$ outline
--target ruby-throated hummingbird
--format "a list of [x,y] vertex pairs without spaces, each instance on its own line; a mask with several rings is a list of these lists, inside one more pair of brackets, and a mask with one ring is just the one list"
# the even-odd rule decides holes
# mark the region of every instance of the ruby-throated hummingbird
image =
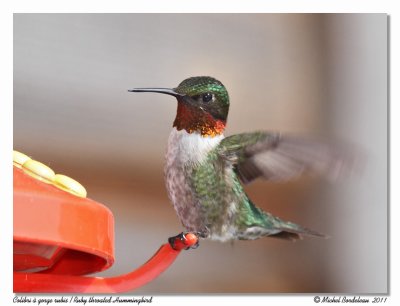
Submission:
[[160,88],[136,88],[128,91],[135,92],[155,92],[174,96],[178,101],[177,112],[169,138],[166,156],[165,177],[168,194],[183,225],[188,231],[197,233],[200,237],[223,241],[238,239],[255,239],[266,236],[295,240],[304,235],[325,236],[316,232],[293,223],[284,221],[255,206],[244,191],[242,183],[246,184],[261,176],[268,180],[285,180],[298,176],[307,170],[330,173],[341,167],[341,160],[337,158],[326,144],[316,141],[281,135],[277,133],[261,132],[253,132],[224,137],[223,133],[226,125],[229,107],[229,98],[227,90],[221,82],[211,77],[202,76],[189,78],[180,83],[178,87],[172,89]]

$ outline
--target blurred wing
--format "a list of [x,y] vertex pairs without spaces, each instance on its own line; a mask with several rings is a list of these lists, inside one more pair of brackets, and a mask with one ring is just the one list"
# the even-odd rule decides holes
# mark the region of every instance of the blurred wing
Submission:
[[222,140],[218,148],[219,155],[228,162],[233,164],[239,177],[243,183],[248,183],[258,177],[262,177],[268,180],[283,181],[295,178],[307,171],[314,172],[325,175],[331,178],[335,178],[345,169],[346,159],[344,154],[325,142],[304,138],[298,138],[290,136],[282,136],[277,133],[256,132],[254,133],[246,133],[230,136]]

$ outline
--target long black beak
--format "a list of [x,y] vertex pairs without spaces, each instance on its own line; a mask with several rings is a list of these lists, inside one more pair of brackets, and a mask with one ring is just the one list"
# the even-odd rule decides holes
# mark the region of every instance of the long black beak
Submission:
[[185,95],[175,92],[174,89],[164,88],[135,88],[131,90],[127,90],[130,92],[150,92],[161,93],[171,95],[175,97],[182,97]]

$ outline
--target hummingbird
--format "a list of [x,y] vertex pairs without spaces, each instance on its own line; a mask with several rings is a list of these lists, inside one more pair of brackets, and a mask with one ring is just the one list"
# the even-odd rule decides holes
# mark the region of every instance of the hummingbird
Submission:
[[200,237],[223,242],[237,240],[252,240],[264,237],[273,237],[296,241],[304,236],[326,237],[321,233],[282,219],[262,210],[254,204],[244,190],[244,185],[258,178],[274,181],[284,181],[295,178],[309,171],[333,173],[341,167],[341,160],[332,152],[327,144],[315,140],[282,135],[277,132],[268,132],[260,131],[238,134],[225,137],[224,132],[226,126],[230,102],[228,92],[224,85],[215,78],[207,76],[188,77],[175,88],[136,88],[128,91],[133,92],[152,92],[174,96],[177,101],[177,112],[168,141],[165,166],[165,182],[169,197],[181,222],[187,231],[195,233]]

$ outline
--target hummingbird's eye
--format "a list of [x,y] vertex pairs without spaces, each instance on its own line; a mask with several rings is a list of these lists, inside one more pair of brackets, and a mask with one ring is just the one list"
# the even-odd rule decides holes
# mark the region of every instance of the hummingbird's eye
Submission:
[[210,93],[206,93],[202,95],[202,98],[203,102],[207,102],[206,103],[211,101],[213,99],[213,95]]

